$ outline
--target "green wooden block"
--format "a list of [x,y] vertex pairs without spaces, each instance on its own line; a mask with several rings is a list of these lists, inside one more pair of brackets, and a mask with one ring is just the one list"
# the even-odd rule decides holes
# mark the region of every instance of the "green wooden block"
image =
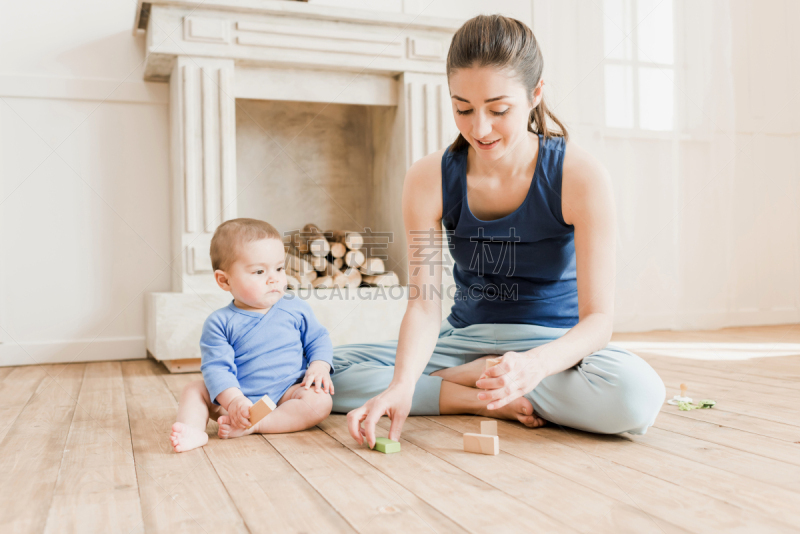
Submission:
[[376,438],[375,449],[386,454],[400,452],[401,448],[401,444],[396,441],[387,438],[379,437]]

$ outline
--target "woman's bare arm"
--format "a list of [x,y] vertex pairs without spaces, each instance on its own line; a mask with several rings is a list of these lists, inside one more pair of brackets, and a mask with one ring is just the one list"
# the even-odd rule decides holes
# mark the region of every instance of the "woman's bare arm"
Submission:
[[579,309],[579,322],[562,337],[538,348],[543,357],[542,361],[547,376],[560,372],[577,364],[585,357],[605,347],[609,342],[612,334],[614,307],[616,244],[616,213],[610,176],[604,167],[587,152],[571,142],[566,149],[562,183],[562,211],[565,222],[574,226],[574,231]]
[[424,370],[436,345],[441,322],[441,267],[442,261],[441,236],[442,202],[441,159],[443,154],[442,150],[429,155],[414,163],[407,173],[404,184],[402,205],[408,250],[409,282],[408,286],[409,300],[399,333],[394,376],[387,390],[370,400],[365,405],[348,413],[348,424],[351,435],[361,445],[365,436],[370,447],[375,444],[375,427],[381,416],[388,415],[391,420],[389,439],[399,439],[403,424],[409,412],[416,382]]
[[574,226],[579,312],[579,322],[560,338],[522,353],[505,353],[502,363],[487,370],[486,377],[476,382],[476,386],[487,391],[478,395],[480,399],[493,401],[486,408],[493,409],[502,407],[535,388],[542,379],[570,368],[579,363],[585,357],[605,347],[610,340],[613,326],[615,268],[615,241],[616,233],[615,210],[610,178],[604,167],[585,151],[570,143],[567,148],[562,181],[562,211],[565,222]]
[[403,201],[403,215],[406,233],[409,276],[409,295],[408,306],[402,322],[399,336],[393,385],[415,384],[429,361],[437,340],[442,318],[441,305],[441,266],[443,262],[442,245],[443,239],[441,222],[442,216],[441,151],[425,157],[412,167],[404,184]]

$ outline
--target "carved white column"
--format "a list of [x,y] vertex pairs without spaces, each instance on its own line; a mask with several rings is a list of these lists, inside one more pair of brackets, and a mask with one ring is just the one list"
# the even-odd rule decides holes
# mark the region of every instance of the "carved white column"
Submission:
[[[408,72],[403,75],[404,108],[406,141],[406,163],[408,167],[424,156],[442,149],[454,141],[458,133],[453,114],[446,74],[432,74]],[[454,281],[452,274],[453,261],[444,237],[442,247],[446,269],[442,273],[442,288],[443,292],[442,305],[443,317],[447,316],[453,303]],[[406,256],[406,239],[402,239],[400,244],[391,253]]]
[[407,142],[407,162],[409,166],[422,157],[445,147],[455,139],[457,130],[453,117],[446,75],[440,74],[404,73],[404,87],[406,110]]
[[216,228],[221,222],[236,217],[236,166],[235,101],[233,87],[234,61],[186,56],[178,56],[175,60],[170,80],[172,162],[173,262],[173,291],[212,291],[218,288],[209,274],[212,270],[209,255],[210,240]]

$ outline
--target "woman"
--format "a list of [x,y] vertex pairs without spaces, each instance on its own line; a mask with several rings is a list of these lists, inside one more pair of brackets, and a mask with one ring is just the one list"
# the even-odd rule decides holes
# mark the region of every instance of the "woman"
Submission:
[[[615,267],[615,226],[613,197],[607,172],[595,159],[568,140],[567,130],[543,103],[542,56],[531,30],[521,21],[496,15],[471,18],[454,35],[446,62],[454,115],[460,134],[452,146],[422,158],[410,167],[404,184],[403,212],[409,246],[409,301],[397,341],[339,346],[334,349],[334,412],[348,412],[349,431],[358,442],[375,446],[375,425],[383,414],[391,417],[390,438],[398,440],[407,415],[470,414],[516,420],[534,429],[548,421],[596,433],[643,433],[652,425],[665,397],[665,386],[653,369],[637,355],[608,345],[612,334]],[[419,264],[418,236],[439,232],[442,223],[449,235],[457,292],[450,316],[442,323],[440,298],[429,289],[441,287],[441,261]],[[486,358],[500,356],[502,361],[484,372]],[[561,130],[553,131],[547,124],[548,116]]]

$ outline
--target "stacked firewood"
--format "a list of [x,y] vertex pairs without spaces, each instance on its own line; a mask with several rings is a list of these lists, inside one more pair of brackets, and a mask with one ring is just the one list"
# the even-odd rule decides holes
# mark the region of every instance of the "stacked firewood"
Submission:
[[299,234],[294,234],[288,248],[285,264],[289,289],[296,289],[370,286],[370,287],[399,285],[399,279],[393,271],[386,272],[383,260],[375,257],[367,257],[363,251],[364,243],[363,236],[356,232],[337,230],[321,231],[315,224],[306,224]]

